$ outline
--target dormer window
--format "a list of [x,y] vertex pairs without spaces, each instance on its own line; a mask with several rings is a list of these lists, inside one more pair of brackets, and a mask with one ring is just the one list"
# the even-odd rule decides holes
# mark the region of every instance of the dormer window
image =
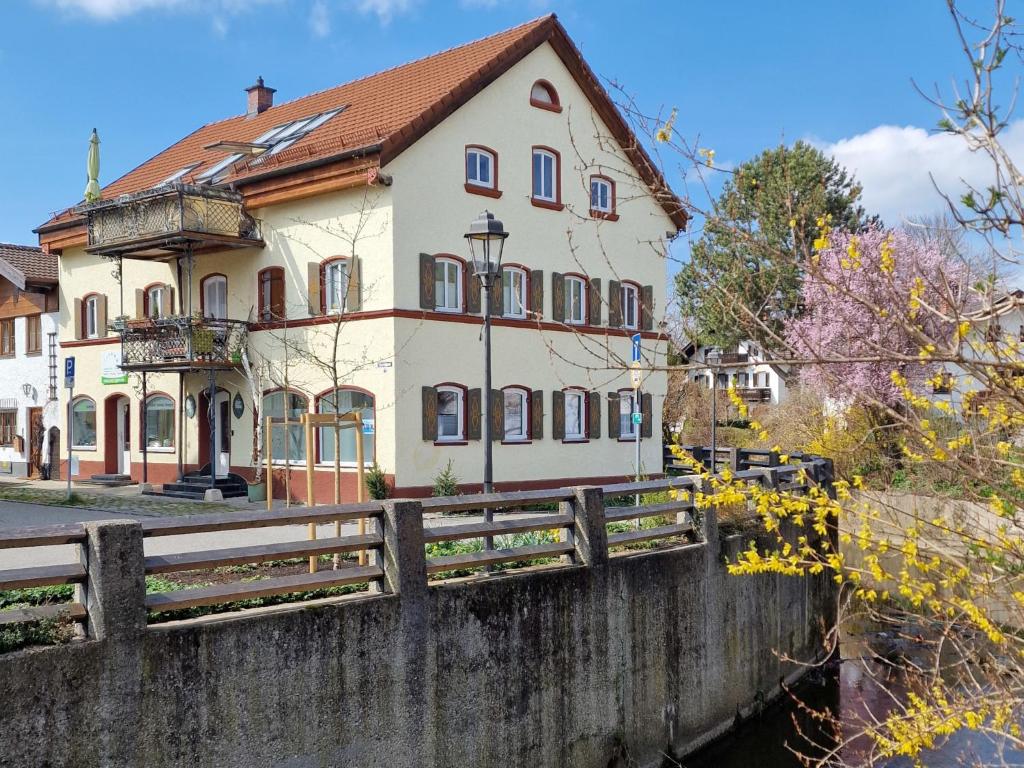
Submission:
[[561,112],[561,107],[557,93],[553,86],[547,80],[538,80],[533,85],[531,89],[530,102],[532,106],[556,112]]

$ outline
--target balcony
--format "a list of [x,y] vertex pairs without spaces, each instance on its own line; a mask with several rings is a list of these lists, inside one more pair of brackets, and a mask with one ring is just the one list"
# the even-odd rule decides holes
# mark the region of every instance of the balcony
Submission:
[[246,212],[240,194],[226,190],[182,184],[168,184],[143,192],[82,206],[76,210],[86,216],[88,235],[87,251],[106,256],[122,256],[141,259],[166,260],[191,252],[229,248],[262,247],[264,243],[257,222]]
[[731,365],[744,364],[748,363],[749,355],[746,353],[741,353],[736,352],[732,353],[722,353],[719,362],[723,365]]
[[121,368],[126,371],[184,371],[202,369],[232,369],[241,365],[241,353],[247,342],[248,324],[240,321],[205,319],[188,316],[128,321],[113,326],[122,339],[122,357]]
[[735,389],[737,393],[744,402],[753,403],[767,403],[771,402],[771,389],[767,387],[744,387]]

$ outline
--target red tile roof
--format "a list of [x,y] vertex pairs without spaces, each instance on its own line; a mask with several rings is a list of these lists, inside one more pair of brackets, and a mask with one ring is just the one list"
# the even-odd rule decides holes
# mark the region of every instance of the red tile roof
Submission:
[[[251,142],[274,127],[341,107],[345,110],[285,150],[254,165],[237,164],[222,181],[242,184],[262,176],[362,149],[379,154],[383,166],[539,45],[549,41],[590,96],[599,112],[680,227],[685,226],[686,215],[670,191],[553,14],[500,33],[369,76],[275,106],[253,116],[242,115],[205,125],[102,189],[104,199],[152,188],[187,166],[202,163],[182,179],[188,181],[227,157],[229,153],[203,148],[220,141]],[[70,210],[49,223],[70,218]]]
[[28,282],[56,283],[58,279],[57,256],[46,253],[39,247],[0,243],[0,259],[6,262],[22,273]]

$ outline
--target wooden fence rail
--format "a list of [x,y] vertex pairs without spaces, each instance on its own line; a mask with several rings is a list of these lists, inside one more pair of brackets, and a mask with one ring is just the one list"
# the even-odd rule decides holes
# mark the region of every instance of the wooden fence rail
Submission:
[[[653,542],[698,544],[704,541],[693,501],[708,479],[693,474],[671,475],[660,479],[612,484],[597,489],[565,488],[433,498],[404,502],[368,502],[267,511],[206,514],[144,520],[133,529],[145,539],[368,519],[366,533],[321,538],[223,547],[166,554],[145,554],[141,544],[136,544],[143,572],[151,576],[189,572],[209,573],[219,568],[366,551],[369,556],[357,564],[336,559],[333,570],[196,586],[143,596],[147,612],[162,612],[365,583],[371,593],[390,590],[386,562],[396,569],[396,558],[417,559],[406,550],[386,551],[396,543],[385,535],[384,526],[389,511],[401,506],[416,516],[423,557],[417,566],[428,575],[475,570],[513,563],[557,562],[581,567],[616,550]],[[0,625],[65,616],[75,621],[88,622],[87,598],[92,570],[86,558],[99,523],[13,529],[0,532],[0,549],[75,546],[77,563],[0,570],[0,591],[64,584],[75,585],[74,599],[66,604],[0,609]],[[813,455],[794,454],[783,465],[777,452],[718,448],[716,462],[710,459],[711,450],[698,445],[684,448],[705,466],[728,466],[736,480],[784,490],[805,491],[807,483],[832,484],[831,461]],[[487,510],[498,513],[491,522],[433,519],[424,527],[422,513],[457,515]],[[497,548],[477,550],[478,542],[498,537]],[[463,552],[443,546],[453,542],[470,542]]]

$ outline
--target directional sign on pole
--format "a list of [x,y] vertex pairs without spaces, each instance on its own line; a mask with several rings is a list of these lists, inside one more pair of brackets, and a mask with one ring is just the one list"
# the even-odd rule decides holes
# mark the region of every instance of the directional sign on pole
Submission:
[[75,357],[72,356],[65,359],[65,388],[72,389],[74,388],[75,380]]
[[633,363],[630,371],[631,375],[631,384],[633,389],[637,390],[640,388],[642,380],[642,371],[640,367],[640,363],[638,361]]
[[634,364],[641,362],[641,333],[637,333],[631,336],[632,344],[632,355],[631,359]]

